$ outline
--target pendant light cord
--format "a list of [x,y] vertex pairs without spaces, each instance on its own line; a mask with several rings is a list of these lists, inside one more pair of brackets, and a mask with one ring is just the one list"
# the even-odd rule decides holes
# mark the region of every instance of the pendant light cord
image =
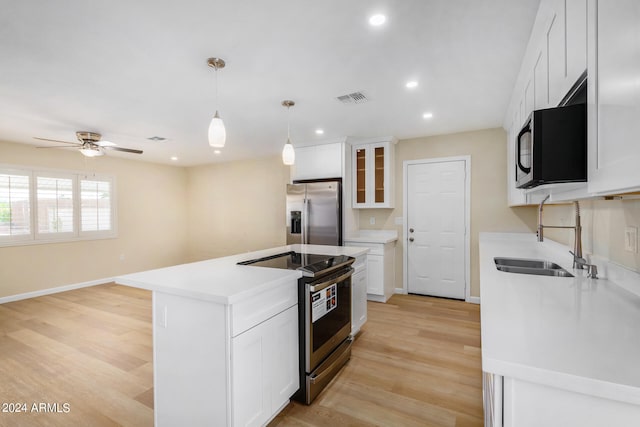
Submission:
[[215,66],[215,95],[216,113],[218,110],[219,105],[218,86],[218,66]]

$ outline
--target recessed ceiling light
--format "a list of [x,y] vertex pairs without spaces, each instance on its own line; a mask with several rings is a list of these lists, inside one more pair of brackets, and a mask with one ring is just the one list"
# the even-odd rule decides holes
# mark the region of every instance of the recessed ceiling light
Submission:
[[405,84],[406,88],[414,88],[418,86],[418,82],[416,81],[410,81]]
[[315,132],[316,134],[320,135],[324,134],[324,130],[322,129],[316,129]]
[[379,26],[383,25],[386,21],[386,16],[381,14],[374,14],[376,15],[372,15],[369,19],[369,24],[372,26]]
[[423,114],[423,118],[426,119],[431,119],[433,116],[433,114],[429,112],[427,112]]
[[170,159],[173,161],[178,161],[178,157],[176,156],[172,156]]
[[214,150],[214,154],[217,155],[221,154],[221,151],[219,150]]
[[146,139],[154,141],[164,141],[168,138],[157,136],[153,136]]

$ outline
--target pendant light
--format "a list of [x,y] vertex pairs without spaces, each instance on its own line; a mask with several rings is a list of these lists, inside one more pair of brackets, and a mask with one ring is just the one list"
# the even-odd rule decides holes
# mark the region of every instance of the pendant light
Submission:
[[[215,114],[210,123],[208,131],[208,139],[210,147],[220,148],[224,147],[226,138],[226,130],[223,122],[219,115],[217,108]],[[218,101],[218,69],[221,69],[225,67],[225,61],[219,58],[212,57],[207,60],[208,66],[215,69],[215,76],[216,104]]]
[[290,107],[294,106],[296,102],[289,100],[285,100],[281,102],[283,106],[287,107],[287,140],[283,148],[282,153],[282,160],[285,165],[294,165],[295,161],[295,153],[294,148],[290,140],[290,128],[289,111]]

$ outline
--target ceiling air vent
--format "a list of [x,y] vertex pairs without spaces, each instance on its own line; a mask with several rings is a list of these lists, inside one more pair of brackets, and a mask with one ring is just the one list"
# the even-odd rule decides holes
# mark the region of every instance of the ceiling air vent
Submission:
[[369,101],[369,99],[361,92],[355,92],[349,94],[337,97],[337,101],[338,100],[344,104],[361,104]]

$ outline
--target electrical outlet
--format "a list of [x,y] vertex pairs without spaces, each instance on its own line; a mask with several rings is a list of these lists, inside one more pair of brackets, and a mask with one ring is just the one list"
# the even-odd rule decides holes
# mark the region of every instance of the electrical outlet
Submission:
[[638,231],[637,227],[629,226],[625,228],[625,239],[624,237],[625,245],[625,251],[634,253],[638,253]]
[[400,217],[395,217],[395,224],[398,225],[402,225],[403,223],[403,217],[399,216]]
[[124,261],[125,259],[125,254],[123,253],[124,254],[120,254],[119,259],[120,261]]
[[373,217],[370,217],[369,221],[370,225],[375,225],[376,222],[375,217],[371,216]]

